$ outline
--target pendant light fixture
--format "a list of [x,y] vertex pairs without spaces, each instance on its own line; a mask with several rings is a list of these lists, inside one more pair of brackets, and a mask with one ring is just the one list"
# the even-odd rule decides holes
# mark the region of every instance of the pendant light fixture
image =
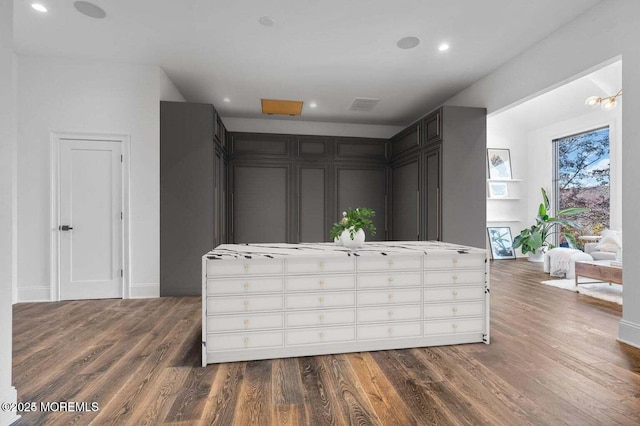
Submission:
[[600,105],[601,108],[605,110],[611,110],[617,107],[617,98],[622,95],[622,88],[614,95],[604,97],[592,96],[585,100],[585,105],[594,108]]

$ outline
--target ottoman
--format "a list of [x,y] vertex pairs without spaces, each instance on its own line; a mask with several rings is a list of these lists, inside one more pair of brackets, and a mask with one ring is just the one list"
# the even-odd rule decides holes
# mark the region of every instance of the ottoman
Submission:
[[546,252],[544,256],[544,271],[555,277],[562,277],[570,279],[575,277],[575,261],[593,261],[592,256],[580,250],[560,247],[552,249]]

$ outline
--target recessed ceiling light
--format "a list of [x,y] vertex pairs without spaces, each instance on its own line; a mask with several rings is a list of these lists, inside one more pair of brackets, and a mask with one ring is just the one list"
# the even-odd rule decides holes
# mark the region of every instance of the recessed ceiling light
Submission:
[[416,47],[420,43],[420,39],[416,37],[412,36],[401,38],[397,43],[398,48],[403,49],[411,49]]
[[106,13],[103,9],[96,5],[92,3],[85,1],[75,1],[73,4],[77,11],[86,16],[96,19],[102,19],[106,17]]
[[32,3],[31,6],[36,11],[44,13],[48,11],[48,9],[43,5],[39,3]]
[[439,51],[445,51],[449,50],[450,47],[449,44],[445,43],[442,43],[438,48]]
[[264,17],[259,18],[259,23],[264,26],[269,27],[271,27],[275,25],[275,19],[271,17],[267,16],[262,16]]
[[223,100],[224,102],[229,103],[231,101],[229,97],[225,97]]
[[309,104],[310,108],[316,108],[317,106],[318,105],[314,102],[312,102]]

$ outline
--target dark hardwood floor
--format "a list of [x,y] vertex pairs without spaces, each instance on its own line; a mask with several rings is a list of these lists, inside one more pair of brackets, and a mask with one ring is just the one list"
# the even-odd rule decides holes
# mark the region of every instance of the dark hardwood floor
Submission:
[[226,425],[291,424],[346,424],[425,425],[429,424],[554,425],[562,424],[585,425],[640,424],[640,350],[615,341],[622,308],[614,304],[539,284],[549,277],[541,272],[541,265],[520,261],[492,262],[491,285],[491,345],[477,344],[221,364],[200,368],[200,298],[192,297],[143,300],[109,300],[19,304],[14,306],[13,375],[20,402],[98,402],[98,412],[25,412],[17,424],[213,424]]

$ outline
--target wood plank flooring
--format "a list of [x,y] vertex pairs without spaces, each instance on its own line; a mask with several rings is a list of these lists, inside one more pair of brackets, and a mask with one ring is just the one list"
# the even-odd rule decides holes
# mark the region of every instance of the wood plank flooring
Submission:
[[545,425],[640,425],[640,350],[615,341],[622,308],[618,305],[539,284],[547,278],[540,265],[518,260],[491,263],[491,345],[475,344],[220,364],[200,368],[200,299],[196,297],[166,298],[146,300],[108,300],[18,304],[14,306],[13,377],[20,402],[52,402],[59,401],[98,402],[98,412],[25,412],[17,425],[63,424],[298,425],[426,425],[430,424]]

